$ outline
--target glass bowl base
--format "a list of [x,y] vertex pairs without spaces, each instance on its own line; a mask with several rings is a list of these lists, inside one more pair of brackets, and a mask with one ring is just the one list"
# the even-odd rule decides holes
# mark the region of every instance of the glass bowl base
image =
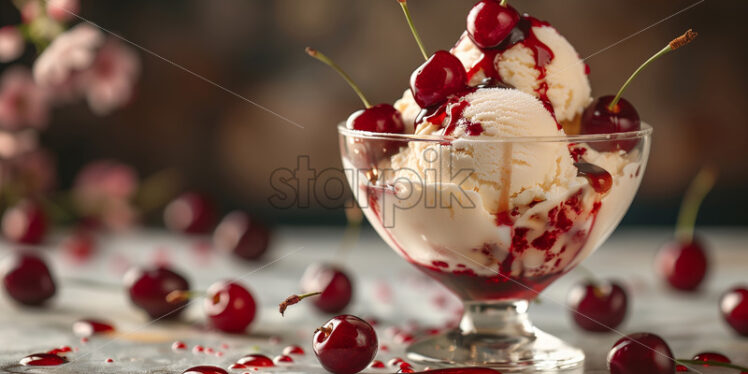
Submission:
[[456,329],[415,342],[407,350],[407,358],[422,365],[441,366],[476,366],[491,367],[504,373],[545,372],[556,372],[560,371],[569,372],[581,372],[585,357],[583,351],[567,344],[555,337],[535,328],[532,334],[518,335],[499,335],[475,333],[465,334]]

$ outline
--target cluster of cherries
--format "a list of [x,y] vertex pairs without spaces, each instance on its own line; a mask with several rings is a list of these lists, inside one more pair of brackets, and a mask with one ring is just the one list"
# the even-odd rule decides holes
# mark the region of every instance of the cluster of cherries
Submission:
[[[683,292],[695,292],[703,282],[707,273],[708,265],[706,250],[694,236],[693,231],[698,208],[702,200],[714,183],[715,176],[712,170],[704,169],[695,178],[684,200],[679,219],[675,240],[665,244],[658,253],[656,264],[665,283],[674,289]],[[709,352],[697,354],[690,360],[672,360],[673,354],[663,339],[651,333],[638,333],[626,337],[618,341],[610,352],[608,358],[608,366],[612,373],[668,373],[689,371],[685,364],[692,365],[719,366],[743,370],[748,370],[732,364],[727,357],[719,353]],[[624,288],[616,282],[588,280],[575,286],[569,293],[568,301],[574,322],[582,329],[593,332],[607,332],[619,326],[627,315],[628,297]],[[748,288],[737,286],[723,294],[720,300],[720,308],[723,318],[739,335],[748,336]]]
[[[238,282],[222,281],[215,283],[205,293],[190,292],[189,283],[181,274],[165,266],[132,268],[125,276],[124,286],[133,304],[144,311],[153,319],[170,318],[178,316],[191,296],[198,294],[205,295],[204,306],[210,324],[216,329],[227,332],[243,332],[255,318],[256,302],[251,293]],[[27,250],[19,250],[6,261],[3,277],[3,286],[8,296],[20,304],[28,306],[41,306],[56,294],[57,284],[46,263],[39,255]],[[247,260],[255,260],[267,251],[270,231],[261,224],[254,221],[248,214],[236,211],[229,214],[219,223],[213,235],[216,246]],[[199,193],[189,192],[179,196],[166,207],[164,214],[166,226],[173,230],[190,234],[207,234],[216,224],[216,209],[210,199]],[[5,212],[3,219],[3,232],[8,239],[21,244],[37,244],[43,241],[46,230],[46,220],[42,207],[29,200],[19,203]],[[335,267],[316,266],[305,281],[311,283],[316,276],[323,277],[328,281],[317,281],[314,285],[325,292],[317,301],[321,308],[335,309],[344,307],[350,299],[351,291],[349,278]],[[78,240],[65,241],[78,250],[90,250],[91,242],[81,233]],[[103,287],[107,285],[88,282]]]
[[744,373],[748,372],[748,368],[732,364],[730,359],[722,354],[714,352],[705,352],[696,354],[691,360],[675,359],[671,350],[665,341],[657,335],[649,333],[636,333],[627,336],[617,341],[609,352],[607,359],[608,368],[611,374],[639,374],[643,373],[654,374],[672,374],[676,372],[689,372],[687,365],[721,367],[735,369]]
[[[187,192],[180,195],[167,205],[164,211],[164,223],[171,230],[187,234],[207,234],[216,226],[213,236],[216,246],[246,260],[255,260],[261,257],[269,247],[270,239],[270,232],[266,226],[245,212],[235,211],[225,216],[216,227],[217,211],[214,203],[206,195],[196,192]],[[48,220],[43,206],[35,200],[23,199],[7,209],[2,216],[2,232],[4,237],[11,242],[28,245],[37,245],[43,242],[47,233]],[[83,224],[65,244],[68,249],[75,251],[90,251],[93,244],[88,227],[96,224],[85,219]]]

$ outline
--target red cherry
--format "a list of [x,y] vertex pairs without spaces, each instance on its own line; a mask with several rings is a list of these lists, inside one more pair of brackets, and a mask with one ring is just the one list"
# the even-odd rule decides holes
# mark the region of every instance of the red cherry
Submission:
[[[725,363],[731,363],[731,360],[723,354],[712,352],[704,352],[695,355],[691,360],[703,361],[707,361]],[[703,366],[709,366],[707,363]]]
[[219,367],[211,366],[197,366],[188,369],[183,372],[183,374],[228,374],[227,371]]
[[649,333],[636,333],[627,336],[617,341],[610,351],[607,357],[608,367],[611,374],[671,374],[675,372],[675,364],[672,352],[666,342],[657,335]]
[[464,67],[458,58],[446,51],[442,50],[436,52],[422,65],[411,75],[411,89],[415,100],[421,108],[429,108],[440,104],[447,101],[448,97],[458,93],[465,89],[467,82],[467,74]]
[[256,304],[254,299],[249,291],[237,283],[233,282],[217,282],[209,287],[204,303],[205,309],[212,326],[221,331],[232,333],[239,333],[245,331],[247,327],[254,319],[256,311]]
[[164,213],[164,221],[167,227],[172,230],[192,234],[203,234],[209,232],[215,224],[216,218],[216,213],[214,204],[207,196],[194,192],[187,192],[179,196],[166,206]]
[[142,309],[153,319],[168,318],[173,318],[179,315],[186,304],[188,300],[184,300],[173,302],[168,302],[165,297],[173,291],[189,291],[189,284],[187,280],[179,274],[164,267],[157,267],[155,268],[133,268],[125,274],[124,282],[128,290],[130,298],[135,305]]
[[325,369],[335,374],[355,374],[366,368],[372,361],[377,353],[378,343],[375,331],[368,323],[357,317],[350,315],[341,315],[333,318],[315,332],[313,339],[313,349],[319,361]]
[[40,257],[28,252],[20,252],[9,258],[4,264],[4,273],[3,284],[6,292],[12,299],[21,304],[29,306],[40,306],[55,295],[56,289],[54,280],[46,264]]
[[405,126],[400,112],[389,104],[378,104],[366,109],[360,110],[352,114],[348,119],[346,126],[350,129],[380,133],[384,133],[401,134],[405,132]]
[[720,309],[723,317],[728,324],[739,334],[744,336],[748,336],[748,288],[744,287],[735,287],[722,296],[720,302]]
[[[598,98],[582,113],[580,132],[583,134],[611,134],[641,130],[641,124],[639,116],[634,106],[625,99],[621,98],[612,111],[608,107],[615,97],[610,95]],[[589,142],[589,146],[597,151],[606,152],[611,152],[619,150],[630,151],[638,144],[638,140],[619,140],[617,141],[597,141]]]
[[7,239],[14,242],[24,244],[37,244],[41,243],[45,235],[47,227],[47,221],[46,216],[41,206],[37,203],[31,200],[23,200],[15,205],[7,209],[3,215],[2,220],[2,232]]
[[666,244],[660,249],[656,260],[660,272],[670,286],[676,289],[684,291],[692,291],[698,288],[706,276],[708,268],[708,260],[705,250],[700,241],[695,238],[689,243],[685,243],[680,241],[673,241]]
[[582,329],[593,332],[607,332],[619,326],[625,318],[627,310],[627,295],[625,291],[621,286],[614,282],[609,282],[598,284],[591,282],[584,282],[575,286],[569,294],[567,302],[571,309],[574,322]]
[[234,211],[225,216],[214,232],[213,239],[216,246],[223,250],[228,251],[241,258],[248,260],[255,260],[259,258],[267,251],[270,240],[270,232],[267,227],[244,212]]
[[301,280],[301,287],[306,293],[315,292],[321,292],[320,296],[313,296],[312,299],[315,306],[322,311],[329,313],[337,313],[343,310],[351,301],[353,289],[351,280],[345,272],[335,266],[326,264],[312,264],[306,270]]
[[486,49],[498,46],[510,33],[520,20],[520,15],[516,10],[509,6],[502,6],[500,1],[496,0],[482,0],[473,6],[467,18],[467,31],[470,38],[478,47]]

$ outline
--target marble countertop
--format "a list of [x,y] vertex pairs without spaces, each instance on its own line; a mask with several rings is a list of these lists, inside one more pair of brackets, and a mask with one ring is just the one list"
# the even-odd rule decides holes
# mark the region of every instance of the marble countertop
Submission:
[[[48,257],[54,274],[58,277],[58,295],[48,307],[41,309],[21,309],[3,295],[0,299],[0,372],[27,373],[180,373],[188,367],[204,364],[226,367],[247,353],[263,353],[271,357],[279,354],[285,345],[298,344],[308,352],[293,365],[262,370],[266,372],[323,373],[310,350],[313,330],[329,318],[314,311],[307,305],[295,306],[282,318],[277,311],[277,304],[290,294],[298,292],[298,280],[308,264],[315,261],[341,262],[351,271],[355,281],[356,293],[349,313],[378,320],[377,331],[385,350],[381,348],[377,358],[384,361],[403,355],[404,345],[393,340],[391,327],[410,328],[440,327],[455,317],[460,308],[459,302],[441,287],[403,261],[371,231],[365,231],[355,249],[346,254],[338,253],[342,233],[340,229],[287,227],[277,230],[272,248],[261,262],[245,262],[211,250],[207,238],[177,236],[166,232],[146,230],[101,238],[97,253],[87,262],[79,263],[58,247],[62,234],[55,235],[41,252]],[[631,304],[628,316],[620,330],[624,333],[647,331],[657,333],[666,339],[677,357],[685,358],[702,351],[720,351],[737,363],[748,366],[748,339],[736,337],[722,321],[718,309],[719,295],[734,284],[748,283],[748,229],[705,230],[703,235],[712,249],[712,272],[700,293],[684,295],[667,290],[655,276],[652,260],[656,249],[669,238],[670,232],[664,230],[620,229],[602,248],[582,264],[598,277],[616,279],[624,283],[629,291]],[[66,281],[71,277],[92,279],[117,284],[129,265],[167,262],[184,274],[196,289],[204,289],[216,280],[238,278],[252,290],[260,306],[258,317],[246,335],[226,335],[203,328],[204,315],[200,301],[193,302],[179,322],[150,323],[141,312],[132,307],[123,290],[102,290],[77,286]],[[585,333],[575,328],[565,304],[566,295],[572,284],[585,276],[584,272],[575,270],[552,285],[531,308],[531,316],[538,327],[584,349],[587,356],[584,372],[605,374],[605,356],[619,336],[614,333],[598,334]],[[71,362],[57,367],[24,367],[17,365],[20,358],[32,353],[47,351],[60,346],[72,346]],[[73,321],[92,317],[112,321],[118,330],[113,336],[94,337],[85,343],[73,335],[71,328]],[[221,355],[190,352],[195,345],[212,348]],[[178,340],[185,342],[189,350],[172,352],[171,343]],[[9,256],[11,246],[0,242],[0,257]],[[699,369],[704,373],[735,372],[718,369]]]

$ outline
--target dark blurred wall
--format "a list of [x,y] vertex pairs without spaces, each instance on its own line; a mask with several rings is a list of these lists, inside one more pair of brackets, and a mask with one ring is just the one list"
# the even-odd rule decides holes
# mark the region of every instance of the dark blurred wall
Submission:
[[[167,167],[179,168],[191,185],[210,192],[227,207],[249,207],[282,222],[342,222],[340,209],[274,210],[266,201],[272,193],[268,176],[277,167],[295,168],[297,155],[309,155],[313,168],[340,166],[335,125],[361,106],[356,97],[332,71],[303,54],[307,44],[324,51],[347,69],[374,102],[392,102],[402,94],[412,70],[422,61],[395,0],[231,0],[163,1],[133,0],[125,2],[83,0],[82,15],[152,51],[305,126],[302,130],[142,51],[143,72],[137,96],[128,108],[103,119],[92,116],[84,106],[58,110],[42,141],[57,154],[63,187],[87,160],[109,156],[135,165],[144,176]],[[626,93],[645,120],[656,128],[653,151],[641,191],[625,222],[632,224],[673,223],[680,197],[691,177],[706,163],[718,164],[722,172],[717,190],[706,199],[700,222],[707,224],[748,224],[748,198],[742,195],[748,188],[748,89],[745,19],[748,4],[745,0],[706,1],[607,50],[597,52],[689,6],[696,1],[669,1],[515,0],[513,6],[550,22],[573,43],[581,56],[588,56],[594,95],[613,93],[638,65],[675,36],[692,27],[701,34],[694,44],[662,59],[645,71]],[[463,31],[470,0],[410,0],[413,15],[428,49],[449,49]]]

